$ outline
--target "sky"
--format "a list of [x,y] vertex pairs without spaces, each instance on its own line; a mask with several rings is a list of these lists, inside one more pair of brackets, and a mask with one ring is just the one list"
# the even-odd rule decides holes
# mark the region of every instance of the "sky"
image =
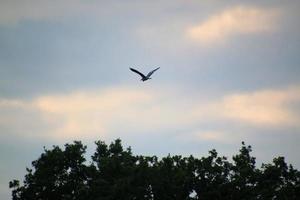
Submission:
[[[257,159],[258,164],[271,162],[274,157],[284,156],[287,162],[300,170],[300,56],[300,2],[295,0],[266,0],[262,1],[212,0],[208,1],[190,0],[155,0],[151,1],[131,0],[121,1],[82,0],[0,0],[0,7],[0,199],[11,199],[8,182],[13,179],[23,179],[26,167],[31,167],[31,162],[39,157],[44,147],[49,148],[53,145],[62,145],[79,139],[88,146],[88,156],[95,150],[94,140],[104,140],[107,144],[118,138],[122,139],[124,146],[131,146],[135,154],[166,156],[168,153],[185,155],[206,156],[208,151],[214,148],[222,155],[230,157],[238,152],[242,141],[253,147],[253,154]],[[140,81],[140,77],[130,71],[129,66],[146,73],[154,68],[160,67],[151,80],[144,82]]]

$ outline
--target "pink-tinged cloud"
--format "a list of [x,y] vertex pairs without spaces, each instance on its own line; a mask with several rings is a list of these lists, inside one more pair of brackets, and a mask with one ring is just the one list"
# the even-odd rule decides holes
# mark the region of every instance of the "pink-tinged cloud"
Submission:
[[275,9],[267,9],[256,7],[239,6],[227,9],[218,14],[215,14],[199,24],[196,24],[187,28],[186,33],[187,36],[191,41],[202,44],[218,44],[228,40],[228,39],[237,35],[258,33],[267,32],[273,31],[277,26],[278,21],[279,11]]
[[[176,139],[180,141],[188,142],[203,141],[216,142],[229,143],[233,141],[238,142],[241,140],[240,137],[241,139],[240,135],[235,134],[226,132],[223,130],[201,130],[201,128],[198,130],[196,130],[192,132],[184,133],[181,134],[176,136]],[[227,137],[230,135],[234,135],[234,138],[231,137]]]
[[261,90],[252,92],[248,92],[233,94],[224,96],[222,100],[213,102],[202,108],[197,112],[201,113],[205,113],[213,119],[218,118],[227,119],[236,121],[257,126],[299,126],[300,118],[300,113],[294,111],[292,105],[300,104],[300,87],[296,86],[293,86],[288,88],[279,90]]
[[191,120],[185,116],[177,114],[184,112],[183,108],[178,107],[178,102],[168,101],[175,95],[166,96],[171,92],[163,93],[161,91],[154,89],[131,87],[121,87],[119,88],[110,88],[106,89],[81,92],[74,92],[69,94],[57,95],[43,96],[33,100],[32,104],[39,110],[43,119],[52,125],[51,131],[54,138],[90,138],[105,137],[111,134],[119,134],[131,132],[135,133],[140,132],[160,130],[172,127],[179,123],[185,124]]
[[128,86],[129,87],[111,88],[98,90],[80,91],[64,94],[43,96],[27,101],[2,99],[0,102],[0,126],[11,127],[22,127],[18,134],[23,134],[23,130],[30,132],[32,137],[36,131],[36,137],[41,136],[54,139],[80,139],[87,138],[92,139],[109,137],[114,135],[120,137],[124,134],[146,134],[150,132],[161,133],[176,129],[181,130],[187,130],[200,124],[211,123],[215,123],[218,131],[210,130],[192,130],[191,133],[184,134],[184,137],[196,138],[202,140],[212,140],[216,141],[225,140],[224,135],[229,130],[219,130],[218,123],[223,121],[234,124],[244,124],[256,127],[299,127],[300,121],[300,113],[294,110],[292,106],[300,104],[300,86],[294,86],[283,89],[271,90],[261,90],[250,92],[235,93],[218,98],[211,98],[205,101],[194,94],[189,98],[183,99],[180,91],[173,91],[169,88],[149,88],[145,87],[141,88]]

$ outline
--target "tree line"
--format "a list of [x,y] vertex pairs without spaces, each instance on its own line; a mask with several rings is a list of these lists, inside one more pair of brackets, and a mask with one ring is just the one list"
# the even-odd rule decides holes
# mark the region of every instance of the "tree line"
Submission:
[[255,157],[251,156],[252,148],[243,142],[239,152],[232,157],[232,162],[223,156],[219,156],[216,150],[212,149],[206,157],[197,158],[193,156],[185,157],[178,155],[173,156],[169,155],[160,159],[156,156],[133,155],[130,147],[124,150],[120,138],[108,145],[101,141],[97,141],[95,150],[90,163],[85,160],[86,146],[79,141],[67,144],[62,148],[55,146],[50,150],[45,148],[43,152],[38,159],[32,162],[32,168],[28,168],[22,184],[17,180],[13,180],[8,184],[12,191],[12,200],[19,200],[213,200],[270,199],[295,200],[300,199],[300,172],[285,162],[284,157],[274,158],[272,163],[264,164],[259,168],[256,167]]

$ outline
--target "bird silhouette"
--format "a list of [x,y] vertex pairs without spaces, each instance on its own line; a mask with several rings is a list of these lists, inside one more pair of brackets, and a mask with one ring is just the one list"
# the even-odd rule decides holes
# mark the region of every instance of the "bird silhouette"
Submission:
[[130,70],[138,74],[142,77],[141,81],[146,81],[152,78],[149,77],[154,73],[154,72],[160,68],[160,67],[157,68],[151,71],[145,76],[144,74],[133,68],[130,68]]

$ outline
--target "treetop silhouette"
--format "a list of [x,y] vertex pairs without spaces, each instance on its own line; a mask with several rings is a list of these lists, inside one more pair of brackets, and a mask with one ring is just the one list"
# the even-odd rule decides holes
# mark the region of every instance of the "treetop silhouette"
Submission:
[[225,156],[220,157],[215,149],[211,150],[207,157],[197,158],[193,156],[185,157],[178,155],[173,156],[169,155],[160,159],[154,156],[133,155],[130,147],[124,150],[120,138],[108,145],[101,141],[96,142],[96,149],[91,162],[87,163],[85,158],[86,148],[80,141],[76,141],[71,144],[66,144],[64,149],[54,145],[50,150],[46,149],[37,160],[33,161],[31,169],[27,168],[27,173],[22,185],[18,180],[14,180],[9,183],[12,193],[13,200],[52,200],[56,199],[65,200],[101,200],[187,200],[248,199],[285,199],[292,200],[300,199],[300,172],[292,167],[287,165],[283,157],[274,158],[272,163],[263,164],[261,168],[256,167],[255,159],[251,154],[252,148],[243,142],[239,153],[233,156],[231,163]]

